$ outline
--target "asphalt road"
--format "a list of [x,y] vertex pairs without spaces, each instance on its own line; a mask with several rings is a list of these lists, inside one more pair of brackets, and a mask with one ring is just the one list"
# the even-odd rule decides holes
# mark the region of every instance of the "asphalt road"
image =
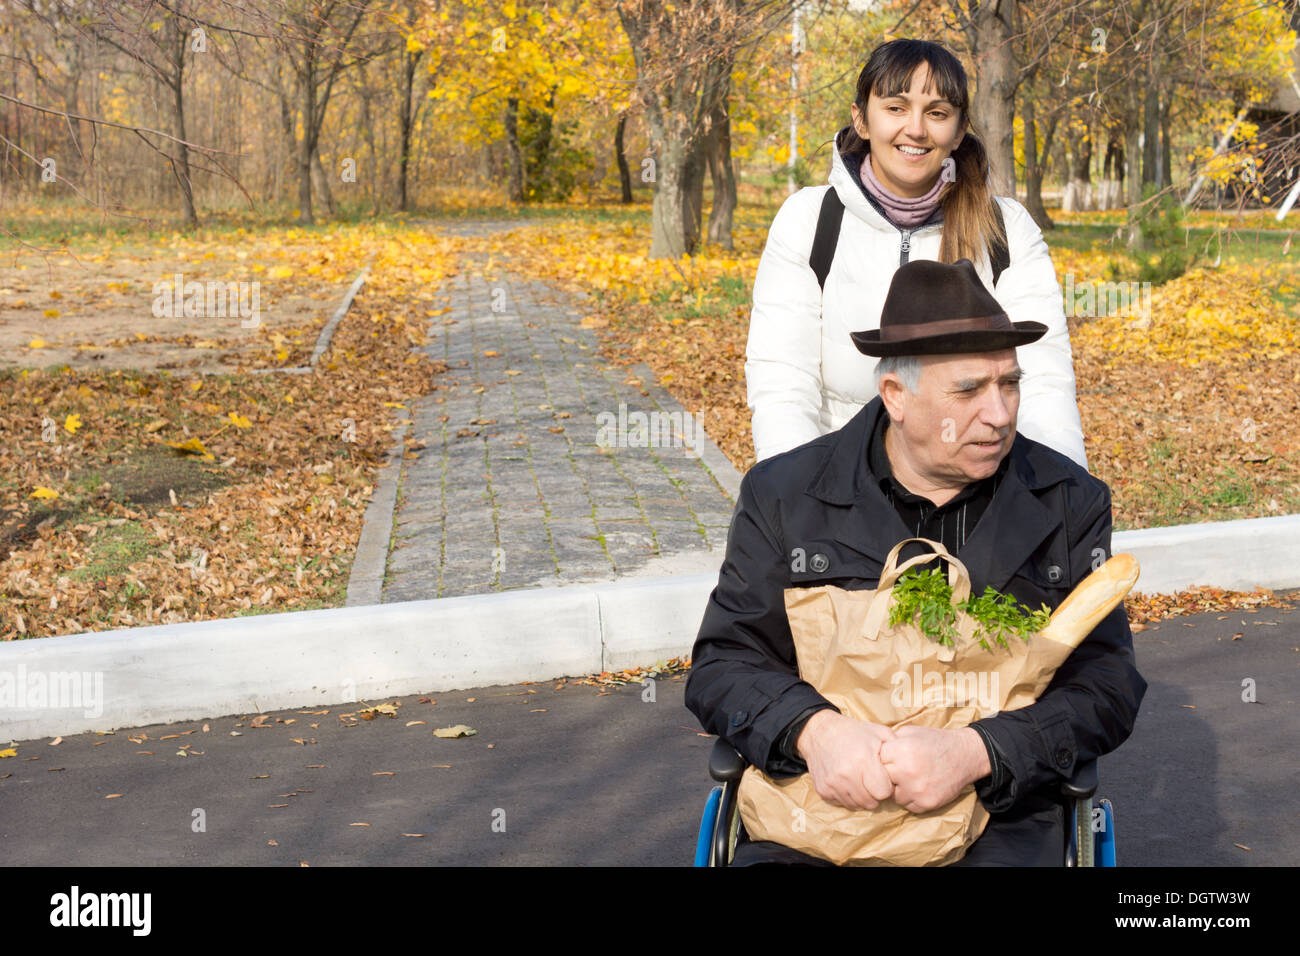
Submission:
[[[63,738],[20,742],[17,757],[0,760],[0,833],[6,865],[110,865],[567,865],[688,866],[709,782],[705,764],[712,743],[682,704],[685,677],[658,679],[652,703],[640,685],[612,690],[574,684],[481,688],[433,695],[434,703],[402,697],[395,717],[339,719],[377,701],[273,713],[252,727],[253,714]],[[1300,687],[1300,612],[1265,608],[1258,612],[1211,613],[1163,622],[1135,636],[1139,666],[1150,685],[1132,738],[1101,762],[1101,795],[1114,801],[1120,866],[1268,866],[1300,864],[1300,794],[1296,744]],[[474,736],[443,740],[432,729],[464,723],[478,731]],[[1243,701],[1245,679],[1253,680],[1255,702]]]

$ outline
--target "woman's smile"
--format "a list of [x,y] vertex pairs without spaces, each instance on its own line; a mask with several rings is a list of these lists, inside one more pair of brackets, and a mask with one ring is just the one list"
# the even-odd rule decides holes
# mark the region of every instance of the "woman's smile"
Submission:
[[904,161],[910,164],[922,164],[927,160],[928,156],[933,150],[931,147],[918,147],[907,144],[898,144],[894,147],[901,155]]

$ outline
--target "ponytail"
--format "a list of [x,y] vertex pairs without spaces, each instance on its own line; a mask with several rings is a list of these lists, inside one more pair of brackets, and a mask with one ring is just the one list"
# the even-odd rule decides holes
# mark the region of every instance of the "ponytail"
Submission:
[[965,257],[978,264],[996,244],[1007,244],[1006,236],[992,205],[995,201],[990,185],[990,163],[984,145],[975,134],[968,121],[966,134],[952,156],[955,161],[954,180],[948,184],[940,199],[943,215],[943,229],[938,260],[949,264]]

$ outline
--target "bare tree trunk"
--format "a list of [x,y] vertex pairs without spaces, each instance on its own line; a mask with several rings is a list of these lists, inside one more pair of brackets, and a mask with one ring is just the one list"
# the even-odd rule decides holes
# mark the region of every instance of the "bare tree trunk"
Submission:
[[295,135],[295,126],[292,107],[293,92],[284,90],[280,68],[277,64],[276,73],[276,88],[279,101],[283,151],[275,170],[271,194],[277,201],[285,198],[296,164],[297,149]]
[[989,155],[993,190],[996,195],[1015,197],[1014,102],[1018,70],[1013,39],[1016,35],[1018,0],[981,3],[970,17],[969,40],[976,67],[976,91],[972,104],[973,118]]
[[[1025,174],[1026,188],[1026,209],[1040,229],[1047,230],[1054,228],[1054,224],[1048,215],[1043,203],[1041,194],[1042,172],[1039,163],[1035,114],[1035,104],[1033,96],[1027,88],[1022,97],[1022,117],[1024,133]],[[1050,147],[1050,136],[1047,143]]]
[[303,120],[303,136],[297,144],[298,210],[298,222],[302,224],[314,224],[312,203],[312,160],[316,151],[316,132],[312,118],[316,115],[316,87],[314,75],[314,63],[309,54],[305,68],[299,71],[298,76],[301,115]]
[[1086,211],[1092,208],[1092,193],[1090,168],[1092,159],[1092,143],[1090,133],[1086,133],[1075,146],[1070,161],[1068,179],[1063,196],[1062,207],[1064,212]]
[[1170,143],[1169,120],[1171,92],[1166,92],[1162,99],[1162,105],[1160,117],[1161,139],[1162,143],[1161,156],[1162,160],[1160,166],[1162,175],[1161,180],[1162,184],[1172,184],[1174,180],[1173,159]]
[[412,106],[414,81],[419,58],[423,53],[405,52],[404,57],[404,68],[400,125],[399,179],[398,183],[399,199],[398,209],[404,212],[408,210],[408,173],[414,117]]
[[694,251],[688,228],[688,211],[685,196],[690,144],[679,124],[664,125],[655,109],[647,117],[653,130],[658,129],[652,135],[659,145],[659,151],[654,160],[655,188],[652,210],[652,237],[650,258],[679,258]]
[[1123,142],[1112,133],[1108,133],[1107,147],[1104,159],[1103,174],[1097,206],[1099,210],[1116,209],[1123,205],[1123,189],[1125,164]]
[[1160,117],[1159,102],[1159,90],[1153,85],[1148,85],[1145,94],[1143,106],[1142,151],[1142,167],[1141,180],[1142,184],[1155,184],[1159,189],[1159,121]]
[[733,217],[737,202],[736,178],[732,161],[728,104],[725,96],[714,109],[711,120],[711,126],[706,146],[706,153],[712,185],[712,201],[708,226],[708,241],[730,251],[734,249],[732,234]]
[[186,129],[182,88],[179,85],[173,89],[174,99],[174,135],[183,142],[176,144],[178,162],[173,165],[180,191],[184,221],[186,228],[197,227],[198,221],[193,196],[193,186],[191,175],[189,151],[186,145]]
[[329,183],[329,179],[322,165],[317,149],[311,156],[313,189],[320,200],[321,211],[328,218],[333,218],[337,212],[337,207]]
[[1138,141],[1142,131],[1141,119],[1131,113],[1125,133],[1125,154],[1127,161],[1126,178],[1126,204],[1128,212],[1128,224],[1127,245],[1129,249],[1137,250],[1143,248],[1144,244],[1139,227],[1139,207],[1142,201],[1142,180],[1138,166],[1141,158],[1141,148]]
[[173,170],[177,177],[181,198],[185,226],[190,229],[199,225],[194,204],[189,152],[187,145],[183,80],[187,34],[175,16],[167,20],[174,34],[170,45],[175,54],[173,64],[174,72],[169,79],[172,96],[174,134],[180,142],[176,144],[178,162],[173,164]]
[[518,98],[511,97],[506,100],[505,126],[507,145],[509,201],[515,203],[524,203],[523,160],[519,144],[518,129]]
[[707,144],[704,137],[696,135],[690,143],[688,157],[685,166],[682,186],[686,250],[692,256],[699,249],[702,232],[703,214],[703,187],[707,172]]
[[306,137],[298,144],[296,161],[298,186],[298,212],[297,221],[301,224],[310,224],[315,223],[312,208],[311,161],[312,153]]
[[619,116],[615,137],[615,152],[620,176],[621,194],[621,202],[627,204],[632,202],[633,198],[630,171],[625,150],[624,137],[626,122],[626,113]]
[[362,114],[361,127],[367,147],[369,161],[365,178],[367,195],[370,201],[372,214],[377,211],[378,198],[377,191],[380,166],[378,157],[380,150],[376,148],[375,129],[379,124],[374,121],[371,103],[375,92],[365,83],[364,67],[361,67],[362,81],[359,90]]

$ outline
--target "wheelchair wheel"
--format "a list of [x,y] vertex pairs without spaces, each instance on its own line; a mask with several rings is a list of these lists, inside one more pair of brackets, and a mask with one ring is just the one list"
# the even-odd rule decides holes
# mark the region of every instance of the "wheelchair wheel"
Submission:
[[730,866],[731,862],[734,858],[741,821],[739,807],[733,805],[733,810],[729,834],[727,854],[727,865]]
[[1114,816],[1113,807],[1110,800],[1104,798],[1098,801],[1098,805],[1103,811],[1102,830],[1096,834],[1097,842],[1097,865],[1101,867],[1116,867]]
[[716,824],[723,788],[716,785],[711,791],[707,799],[698,833],[696,851],[694,861],[694,867],[706,867],[711,865],[713,835]]
[[1075,810],[1075,824],[1074,843],[1076,852],[1075,867],[1095,867],[1095,835],[1092,830],[1091,798],[1081,798],[1076,801]]

